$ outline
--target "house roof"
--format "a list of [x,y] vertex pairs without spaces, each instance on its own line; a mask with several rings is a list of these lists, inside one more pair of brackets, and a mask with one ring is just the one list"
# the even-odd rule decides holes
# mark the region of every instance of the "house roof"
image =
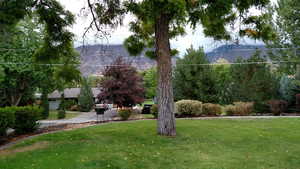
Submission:
[[[68,88],[64,90],[64,97],[67,98],[77,98],[80,92],[80,88]],[[61,97],[62,92],[60,92],[57,90],[56,90],[47,96],[49,97],[47,98],[52,99],[60,99]],[[101,92],[99,88],[92,88],[93,97],[96,98],[100,92]]]

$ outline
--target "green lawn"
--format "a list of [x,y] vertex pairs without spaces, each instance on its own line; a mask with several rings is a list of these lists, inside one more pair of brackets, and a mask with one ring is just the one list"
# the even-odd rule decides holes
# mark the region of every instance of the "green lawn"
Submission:
[[154,104],[154,101],[152,100],[146,100],[142,103],[142,107],[144,104]]
[[248,119],[238,120],[221,119],[205,120],[177,120],[177,128],[178,136],[174,138],[162,137],[155,134],[156,125],[156,121],[152,120],[131,122],[127,123],[117,123],[95,126],[86,128],[43,135],[18,144],[9,150],[4,152],[0,152],[0,169],[100,169],[104,168],[119,169],[300,169],[300,119],[267,119],[253,120]]
[[[58,111],[54,110],[52,110],[49,112],[49,116],[47,120],[57,120],[57,115]],[[79,115],[79,112],[74,112],[66,111],[66,118],[64,119],[69,119],[75,117]]]

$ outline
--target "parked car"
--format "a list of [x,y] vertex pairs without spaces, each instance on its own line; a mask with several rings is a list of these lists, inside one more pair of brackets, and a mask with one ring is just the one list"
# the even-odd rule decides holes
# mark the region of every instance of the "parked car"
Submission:
[[142,111],[142,114],[151,114],[151,110],[152,104],[144,104]]

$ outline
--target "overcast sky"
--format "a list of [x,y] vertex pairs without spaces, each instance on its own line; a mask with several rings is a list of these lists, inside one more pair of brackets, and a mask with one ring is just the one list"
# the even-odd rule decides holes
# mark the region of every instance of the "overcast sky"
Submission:
[[[186,28],[187,35],[179,37],[171,41],[172,48],[175,48],[180,51],[180,55],[184,54],[187,48],[189,48],[192,44],[194,48],[203,47],[205,51],[209,51],[227,42],[217,42],[210,38],[205,37],[202,32],[203,29],[199,26],[196,30],[192,30],[188,25]],[[77,36],[76,37],[75,45],[79,47],[82,43],[82,36],[86,27],[89,25],[90,17],[85,17],[80,15],[80,11],[83,6],[85,6],[86,0],[59,0],[64,7],[72,12],[76,15],[76,24],[71,28],[73,33]],[[93,32],[88,35],[88,43],[91,44],[122,44],[127,37],[131,35],[131,33],[129,30],[128,23],[132,20],[132,16],[126,16],[123,25],[112,32],[110,37],[106,40],[102,39],[103,40],[95,40]],[[246,44],[262,44],[262,42],[255,41],[247,39],[241,39],[241,43]],[[226,43],[231,43],[230,41]]]

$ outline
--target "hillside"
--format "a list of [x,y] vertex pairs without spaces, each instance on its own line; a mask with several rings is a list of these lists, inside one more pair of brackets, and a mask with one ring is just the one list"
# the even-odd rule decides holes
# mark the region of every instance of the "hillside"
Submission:
[[244,58],[242,59],[247,59],[253,55],[256,51],[260,51],[261,56],[263,56],[267,55],[268,50],[265,46],[261,45],[223,45],[219,47],[210,52],[206,53],[208,61],[212,63],[217,61],[218,59],[223,58],[229,61],[229,62],[233,62],[239,57]]
[[[156,65],[156,61],[148,58],[143,55],[138,56],[134,57],[129,55],[125,48],[121,45],[88,45],[90,46],[80,47],[76,48],[79,53],[80,51],[81,59],[81,64],[80,69],[84,76],[95,74],[100,74],[104,70],[105,66],[110,64],[118,57],[122,57],[128,62],[129,62],[140,71],[148,69]],[[207,53],[207,58],[211,63],[216,61],[220,58],[224,58],[230,62],[233,62],[236,58],[241,57],[245,59],[249,58],[250,56],[254,54],[256,50],[260,50],[262,55],[266,55],[268,49],[263,46],[251,45],[223,45]],[[176,60],[174,57],[173,64],[175,64]]]
[[129,54],[126,50],[122,45],[92,45],[88,46],[75,48],[80,52],[81,58],[81,64],[80,69],[83,74],[84,75],[97,74],[101,74],[101,71],[103,71],[105,67],[104,65],[108,65],[112,63],[117,57],[122,57],[125,61],[129,62],[135,67],[139,70],[145,70],[155,66],[155,60],[152,60],[148,58],[143,55],[134,57],[129,55]]

